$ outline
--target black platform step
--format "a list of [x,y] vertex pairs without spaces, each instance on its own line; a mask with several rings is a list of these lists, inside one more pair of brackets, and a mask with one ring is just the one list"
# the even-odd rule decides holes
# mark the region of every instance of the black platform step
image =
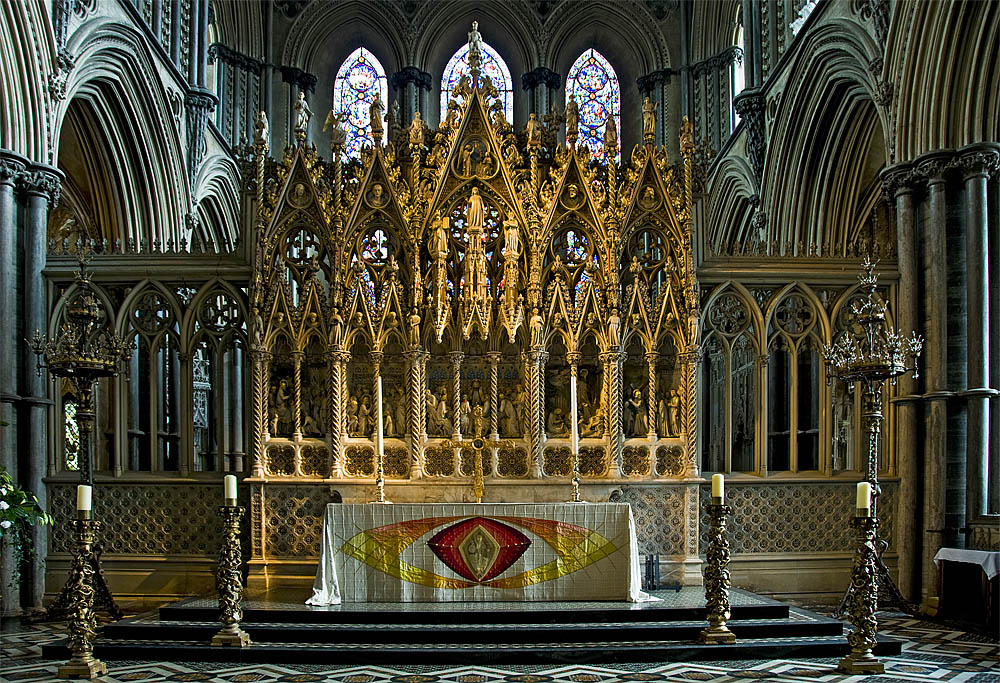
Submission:
[[[387,629],[391,629],[393,637],[417,645],[438,643],[469,644],[485,641],[499,644],[522,642],[529,632],[533,640],[563,642],[605,640],[610,636],[617,640],[656,640],[668,642],[694,641],[705,627],[705,621],[628,621],[593,623],[574,622],[557,624],[549,623],[447,624],[292,624],[260,623],[244,620],[243,627],[255,643],[298,642],[314,644],[348,642],[371,644],[385,642]],[[219,628],[219,622],[160,620],[149,617],[137,617],[105,626],[101,637],[107,640],[140,640],[151,641],[200,640],[207,643]],[[792,619],[746,620],[730,622],[731,629],[739,638],[843,636],[842,622],[794,609]]]
[[[616,641],[535,642],[510,644],[453,644],[347,643],[335,644],[274,643],[256,644],[246,648],[228,648],[212,647],[198,641],[176,642],[99,640],[94,655],[105,661],[131,660],[254,663],[309,663],[370,664],[377,661],[391,661],[398,664],[450,664],[597,663],[715,660],[734,659],[769,659],[839,657],[848,653],[849,647],[842,636],[817,638],[745,639],[730,645],[703,645],[696,643],[666,643],[656,640],[624,642]],[[899,642],[881,638],[874,651],[879,657],[900,654]],[[69,652],[65,646],[52,645],[43,649],[43,656],[50,658],[66,658]]]

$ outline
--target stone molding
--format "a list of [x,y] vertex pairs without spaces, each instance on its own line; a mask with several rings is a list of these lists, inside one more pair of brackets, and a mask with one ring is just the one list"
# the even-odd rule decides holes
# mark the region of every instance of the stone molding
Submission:
[[389,81],[393,89],[398,91],[404,88],[411,83],[424,90],[429,91],[432,89],[432,78],[430,73],[421,70],[417,67],[413,66],[406,66],[391,75]]
[[314,92],[318,80],[316,76],[296,67],[286,66],[281,66],[280,69],[282,76],[282,81],[297,86],[302,90],[309,93]]
[[532,90],[540,85],[544,85],[551,89],[557,89],[561,87],[562,81],[561,75],[545,67],[538,67],[533,70],[522,75],[522,90]]

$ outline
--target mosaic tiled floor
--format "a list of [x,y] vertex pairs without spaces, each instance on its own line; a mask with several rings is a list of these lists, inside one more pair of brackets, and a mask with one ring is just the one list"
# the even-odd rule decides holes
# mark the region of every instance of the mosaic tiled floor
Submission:
[[[115,682],[203,681],[213,683],[280,683],[334,681],[341,683],[602,683],[672,681],[703,681],[715,683],[752,680],[785,681],[813,681],[847,683],[858,681],[913,681],[965,683],[1000,682],[1000,646],[995,639],[900,615],[884,615],[880,621],[882,632],[904,641],[902,655],[886,659],[886,673],[880,676],[843,676],[834,672],[835,659],[815,659],[681,663],[662,664],[491,666],[338,666],[335,662],[327,665],[250,665],[149,662],[113,662],[108,675],[100,680]],[[1,632],[0,681],[54,681],[59,663],[39,659],[41,645],[63,637],[62,625],[28,625],[19,627],[9,621]]]

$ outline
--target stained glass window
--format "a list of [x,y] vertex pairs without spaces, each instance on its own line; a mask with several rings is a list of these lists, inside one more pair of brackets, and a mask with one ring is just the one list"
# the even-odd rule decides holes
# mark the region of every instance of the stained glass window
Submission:
[[67,470],[79,470],[79,463],[80,433],[77,418],[77,404],[74,399],[67,397],[64,402],[65,444],[65,466]]
[[[334,86],[333,111],[342,113],[342,125],[347,132],[345,150],[349,156],[358,157],[363,146],[373,145],[369,114],[369,108],[377,94],[380,98],[384,111],[388,101],[387,79],[383,67],[372,53],[362,46],[349,55],[338,71]],[[384,128],[383,144],[387,141],[387,127]]]
[[[735,40],[735,45],[740,48],[741,54],[731,63],[732,97],[734,98],[741,93],[745,86],[744,47],[744,37],[742,23],[737,28]],[[732,109],[731,130],[735,128],[740,122],[740,117],[734,105]]]
[[[504,111],[507,121],[513,121],[513,107],[512,82],[509,70],[506,64],[500,56],[494,49],[484,42],[482,48],[482,74],[489,77],[500,93],[504,106]],[[468,55],[469,49],[466,43],[452,56],[445,68],[441,86],[441,121],[447,117],[447,104],[450,97],[452,88],[457,84],[461,76],[469,72]]]
[[[592,48],[587,50],[574,62],[567,77],[567,100],[570,93],[574,95],[579,109],[579,133],[578,144],[583,144],[589,147],[597,158],[604,159],[603,140],[607,122],[613,116],[616,130],[620,131],[620,91],[618,79],[610,63],[598,52]],[[619,151],[615,159],[621,159]]]

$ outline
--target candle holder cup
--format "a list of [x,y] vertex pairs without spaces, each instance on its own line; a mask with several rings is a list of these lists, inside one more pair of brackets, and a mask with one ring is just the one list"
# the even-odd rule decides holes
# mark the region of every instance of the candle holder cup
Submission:
[[251,645],[250,636],[241,628],[242,612],[241,605],[243,594],[243,585],[241,573],[241,553],[239,541],[239,526],[244,513],[244,508],[234,505],[224,505],[219,507],[219,513],[223,520],[223,539],[221,544],[219,562],[216,574],[216,580],[222,628],[211,639],[211,646],[238,647],[246,647]]
[[94,607],[95,598],[94,579],[94,550],[95,540],[100,528],[100,522],[87,518],[72,519],[69,523],[73,531],[76,547],[71,575],[71,582],[67,584],[69,632],[71,659],[58,668],[57,674],[58,678],[93,679],[107,673],[107,665],[93,656],[97,619]]
[[726,533],[726,516],[732,513],[732,508],[724,504],[712,502],[708,507],[710,521],[709,540],[703,576],[706,600],[708,627],[699,634],[699,642],[706,644],[733,644],[738,638],[728,629],[727,622],[731,615],[729,598],[730,580],[729,564],[730,560],[729,542]]

